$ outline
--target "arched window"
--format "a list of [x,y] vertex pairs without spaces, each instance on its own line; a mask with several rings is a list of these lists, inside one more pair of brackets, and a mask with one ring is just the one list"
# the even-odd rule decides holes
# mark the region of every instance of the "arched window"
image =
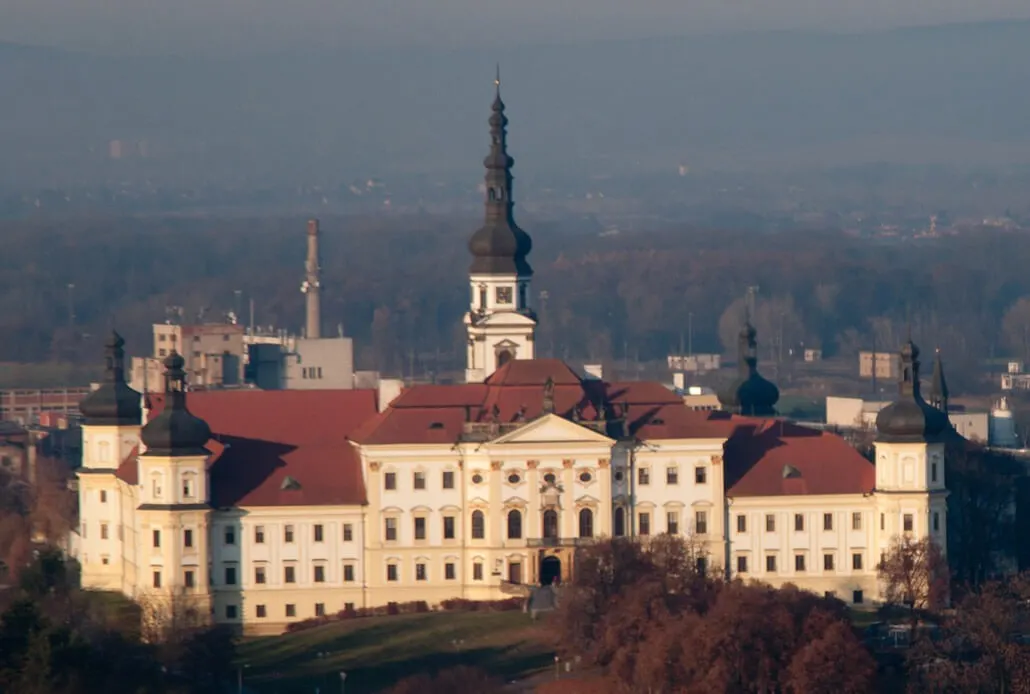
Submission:
[[508,539],[520,539],[522,536],[522,515],[520,511],[513,509],[508,513],[507,520],[507,535]]
[[555,539],[558,538],[558,513],[554,510],[548,510],[543,512],[543,538]]
[[621,537],[625,535],[625,510],[621,507],[615,508],[614,521],[614,536]]
[[485,530],[484,515],[482,511],[477,510],[472,512],[472,528],[471,530],[473,539],[483,539],[485,536]]
[[589,538],[593,537],[593,514],[592,510],[588,508],[583,508],[579,514],[579,536],[582,538]]

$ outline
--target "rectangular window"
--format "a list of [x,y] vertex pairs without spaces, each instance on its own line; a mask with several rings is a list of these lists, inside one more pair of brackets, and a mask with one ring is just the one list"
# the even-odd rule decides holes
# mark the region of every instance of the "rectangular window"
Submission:
[[183,480],[183,494],[184,498],[193,498],[193,487],[192,480],[187,478]]
[[267,614],[266,606],[264,604],[256,605],[256,617],[260,619],[266,618]]
[[483,581],[483,565],[480,561],[473,564],[473,580],[479,581]]
[[833,531],[833,513],[823,513],[823,527],[824,531]]
[[824,554],[824,571],[835,571],[835,554]]
[[293,566],[285,566],[284,569],[284,582],[287,583],[292,584],[296,582],[295,567]]
[[352,602],[345,602],[344,605],[344,611],[349,612],[354,612],[355,610],[355,604]]
[[648,468],[638,468],[638,484],[641,486],[645,486],[649,485],[650,476]]
[[413,473],[413,488],[416,490],[426,490],[426,476],[424,472],[417,471]]
[[707,534],[707,511],[697,511],[695,514],[695,532],[698,534]]
[[231,620],[237,619],[237,605],[226,605],[225,609],[225,613],[226,619]]
[[325,567],[322,565],[315,565],[313,568],[314,583],[325,583]]
[[938,467],[936,462],[931,464],[931,482],[937,482],[938,472]]
[[183,542],[185,548],[193,548],[193,533],[192,529],[184,529],[183,534]]
[[707,484],[707,468],[704,466],[696,466],[695,469],[695,484]]
[[670,534],[678,534],[678,525],[679,513],[675,511],[669,511],[667,514],[667,532]]
[[324,526],[321,524],[317,524],[313,526],[313,538],[314,542],[323,542],[324,532]]
[[668,467],[666,469],[667,485],[678,485],[678,467]]
[[650,534],[650,513],[643,512],[638,514],[638,531],[640,536],[646,536]]
[[800,532],[804,531],[804,514],[794,514],[794,528],[796,532]]
[[343,567],[343,578],[344,582],[354,582],[355,578],[354,565],[350,564],[345,564]]
[[343,542],[353,542],[353,528],[352,524],[344,524],[343,529]]
[[384,474],[384,486],[386,490],[396,490],[396,473],[392,472],[388,472]]
[[101,539],[108,539],[108,525],[104,522],[100,527]]
[[455,539],[455,516],[445,516],[443,519],[443,535],[444,539]]
[[777,569],[777,560],[776,555],[766,555],[766,573],[776,573]]
[[315,617],[321,617],[325,616],[325,603],[315,603]]
[[853,598],[852,602],[855,604],[862,604],[864,600],[863,590],[854,590],[853,593]]
[[765,517],[765,522],[766,532],[775,532],[776,529],[775,516],[774,514],[767,514]]
[[230,526],[226,526],[224,533],[224,539],[226,545],[235,545],[235,529]]
[[427,575],[426,564],[422,563],[417,563],[415,567],[416,571],[416,581],[423,581],[427,580]]
[[934,512],[932,518],[932,522],[933,532],[938,533],[940,530],[940,526],[939,521],[940,519],[939,512]]
[[161,548],[161,532],[158,528],[152,531],[152,544],[154,548]]
[[863,555],[860,553],[854,553],[852,556],[852,569],[855,571],[861,571],[863,568]]
[[385,540],[388,541],[397,541],[397,519],[393,518],[384,518],[385,530]]
[[153,588],[158,589],[162,588],[162,579],[160,571],[153,571],[152,582],[153,580]]
[[736,517],[736,525],[738,533],[747,533],[747,519],[746,515],[742,514],[738,514]]
[[293,604],[285,604],[285,616],[288,618],[292,618],[296,617],[296,606]]
[[736,561],[737,565],[737,573],[742,574],[748,573],[748,560],[747,556],[738,556]]
[[100,490],[100,502],[103,503],[107,503],[107,494],[106,490]]
[[195,587],[195,575],[194,571],[190,570],[186,570],[184,573],[184,585],[187,589],[191,589]]
[[914,519],[912,514],[904,514],[903,519],[903,528],[904,532],[912,532],[914,525]]
[[885,531],[885,514],[881,512],[880,517],[880,527],[881,531]]
[[442,489],[454,489],[454,471],[444,471],[442,474]]
[[794,556],[795,562],[795,572],[806,572],[806,566],[805,555],[799,554]]
[[398,568],[396,564],[390,564],[386,566],[387,572],[387,581],[392,582],[396,582],[398,579]]
[[426,519],[421,517],[416,517],[414,520],[414,536],[416,540],[426,540]]
[[454,563],[449,562],[445,563],[445,567],[444,576],[445,580],[454,580],[456,576],[455,565]]
[[284,543],[290,544],[294,542],[294,525],[284,525]]
[[852,529],[857,531],[862,529],[862,512],[854,512],[852,515]]
[[225,567],[224,571],[225,585],[236,585],[236,567]]
[[266,584],[266,568],[263,566],[255,566],[255,584]]
[[259,525],[260,526],[255,526],[254,540],[256,544],[262,544],[265,542],[265,538],[264,527]]

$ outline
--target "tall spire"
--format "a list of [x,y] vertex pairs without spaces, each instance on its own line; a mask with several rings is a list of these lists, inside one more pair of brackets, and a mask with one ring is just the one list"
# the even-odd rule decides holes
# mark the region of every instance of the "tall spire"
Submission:
[[507,152],[507,130],[508,120],[505,114],[505,105],[500,96],[500,74],[498,65],[495,80],[495,95],[489,120],[491,144],[489,153],[484,160],[485,172],[485,223],[470,239],[469,248],[474,258],[470,271],[474,274],[515,274],[526,277],[533,273],[526,259],[532,245],[530,237],[516,225],[513,215],[513,178],[511,170],[515,161]]
[[935,355],[932,376],[929,404],[946,413],[948,412],[948,401],[949,393],[944,374],[940,347],[935,349]]

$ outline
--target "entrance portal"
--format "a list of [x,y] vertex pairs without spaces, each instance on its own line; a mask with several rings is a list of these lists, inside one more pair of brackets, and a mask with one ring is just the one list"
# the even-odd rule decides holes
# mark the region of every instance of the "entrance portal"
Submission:
[[540,584],[543,586],[548,586],[560,581],[561,577],[561,562],[559,558],[555,556],[545,556],[540,563]]

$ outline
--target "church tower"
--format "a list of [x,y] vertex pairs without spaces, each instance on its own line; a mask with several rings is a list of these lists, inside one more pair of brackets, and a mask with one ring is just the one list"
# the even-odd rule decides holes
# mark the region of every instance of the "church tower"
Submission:
[[136,513],[140,529],[137,593],[148,598],[155,618],[163,611],[165,620],[203,620],[209,616],[209,532],[211,511],[207,462],[209,453],[205,446],[212,435],[207,424],[187,410],[184,359],[174,351],[165,360],[165,390],[163,410],[142,428],[141,438],[146,450],[139,457],[140,505]]
[[511,359],[532,359],[535,355],[536,316],[529,306],[529,292],[532,269],[526,259],[532,245],[529,235],[519,228],[513,219],[512,174],[513,158],[507,153],[505,107],[500,95],[499,71],[495,81],[496,93],[489,122],[491,138],[490,152],[485,159],[485,223],[469,240],[469,249],[473,258],[470,268],[470,308],[464,319],[467,331],[466,382],[481,382]]
[[924,400],[920,391],[918,347],[909,339],[900,351],[901,364],[898,399],[880,411],[876,420],[875,461],[878,549],[885,552],[894,537],[910,536],[917,540],[930,535],[944,551],[947,537],[946,516],[945,439],[951,427],[947,415]]

